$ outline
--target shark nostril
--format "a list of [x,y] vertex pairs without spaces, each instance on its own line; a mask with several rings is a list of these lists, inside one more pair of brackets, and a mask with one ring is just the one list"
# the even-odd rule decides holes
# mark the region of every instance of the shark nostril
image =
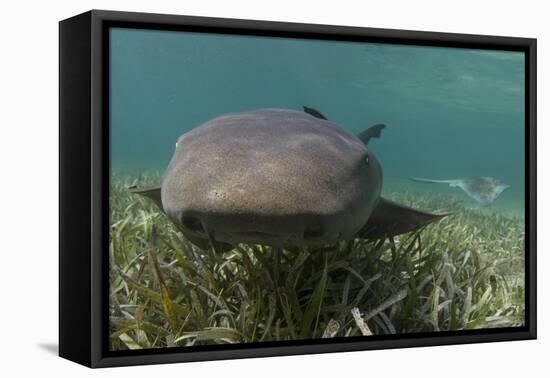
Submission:
[[323,227],[319,224],[312,224],[305,228],[304,233],[304,239],[314,239],[319,237],[323,235]]
[[204,232],[204,229],[201,221],[197,218],[189,216],[185,216],[182,218],[182,222],[183,226],[192,231],[199,232]]

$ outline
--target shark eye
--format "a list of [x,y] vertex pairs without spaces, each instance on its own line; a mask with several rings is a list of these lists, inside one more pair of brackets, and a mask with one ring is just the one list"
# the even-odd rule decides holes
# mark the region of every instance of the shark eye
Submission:
[[369,165],[370,161],[369,156],[370,155],[366,154],[365,159],[364,158],[366,165]]

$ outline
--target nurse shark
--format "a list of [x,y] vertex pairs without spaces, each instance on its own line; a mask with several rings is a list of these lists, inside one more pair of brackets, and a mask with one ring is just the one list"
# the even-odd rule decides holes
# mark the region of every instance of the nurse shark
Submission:
[[369,140],[380,136],[383,124],[374,125],[356,136],[328,120],[317,110],[304,106],[304,112],[285,109],[265,109],[221,115],[183,134],[177,141],[175,151],[159,185],[145,188],[131,187],[130,192],[139,194],[152,200],[193,244],[205,250],[210,246],[223,252],[239,243],[258,244],[284,247],[333,245],[341,240],[364,239],[374,240],[414,231],[447,216],[447,212],[427,212],[396,203],[381,197],[383,176],[381,166],[375,155],[366,147]]

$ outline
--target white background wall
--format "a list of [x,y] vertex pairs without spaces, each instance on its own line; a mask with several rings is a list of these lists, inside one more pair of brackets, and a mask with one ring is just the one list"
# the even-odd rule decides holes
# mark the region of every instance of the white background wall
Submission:
[[[150,376],[286,377],[291,376],[354,377],[397,376],[448,377],[517,377],[529,372],[541,377],[549,373],[550,333],[548,323],[548,292],[550,268],[547,250],[550,243],[548,232],[550,207],[543,194],[548,193],[548,176],[545,165],[550,162],[550,150],[544,148],[550,141],[547,123],[549,76],[546,70],[549,64],[550,30],[545,1],[466,0],[454,1],[351,1],[247,0],[123,1],[8,1],[1,4],[0,61],[0,165],[2,174],[0,212],[0,373],[3,377],[39,375],[74,376]],[[533,341],[316,355],[110,369],[98,371],[89,370],[55,356],[57,340],[58,156],[58,73],[58,21],[92,8],[332,24],[404,29],[534,37],[539,39],[538,49],[539,199],[539,341]]]

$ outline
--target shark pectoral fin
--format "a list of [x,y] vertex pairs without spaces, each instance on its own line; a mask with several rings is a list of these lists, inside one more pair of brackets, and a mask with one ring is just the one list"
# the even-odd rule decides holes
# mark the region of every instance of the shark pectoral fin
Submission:
[[451,213],[443,212],[431,213],[418,210],[399,204],[383,198],[380,198],[379,202],[365,225],[358,233],[358,237],[364,239],[378,239],[397,235],[413,231],[431,223],[439,220],[449,215]]
[[161,189],[160,184],[156,186],[152,186],[140,188],[141,187],[133,186],[128,188],[129,192],[143,196],[153,201],[160,210],[164,211],[162,204],[161,197]]
[[376,124],[358,134],[357,137],[366,145],[367,145],[370,139],[373,138],[379,138],[381,134],[381,131],[387,126],[384,124]]
[[303,106],[303,108],[304,112],[309,114],[313,116],[314,117],[325,120],[327,120],[327,119],[322,113],[315,109],[305,106]]

